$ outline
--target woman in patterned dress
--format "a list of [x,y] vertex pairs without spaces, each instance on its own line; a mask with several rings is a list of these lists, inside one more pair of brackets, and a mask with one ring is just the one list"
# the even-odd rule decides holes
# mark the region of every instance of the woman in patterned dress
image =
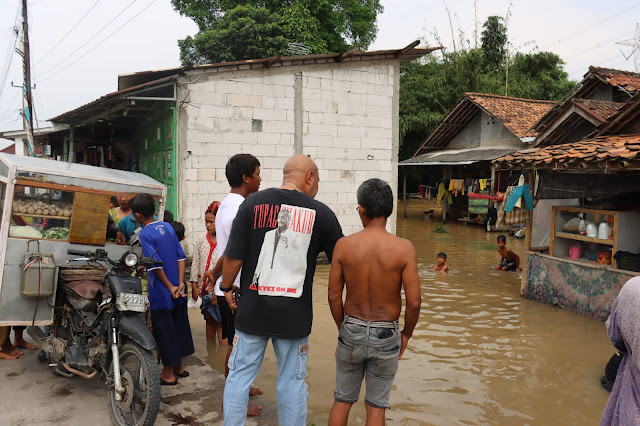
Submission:
[[[200,236],[195,244],[190,279],[192,287],[192,296],[195,301],[200,295],[203,299],[207,294],[206,285],[204,285],[204,272],[214,269],[218,258],[216,236],[215,219],[220,203],[214,200],[205,211],[205,225],[207,232]],[[205,310],[202,312],[206,322],[206,333],[207,339],[215,339],[216,334],[220,344],[227,344],[226,339],[222,340],[222,330],[220,322],[213,318],[209,312]],[[214,307],[217,303],[217,297],[211,297],[211,303]]]
[[640,425],[640,277],[634,277],[624,285],[613,304],[611,314],[606,323],[607,332],[611,341],[619,352],[623,355],[609,399],[601,420],[601,425]]

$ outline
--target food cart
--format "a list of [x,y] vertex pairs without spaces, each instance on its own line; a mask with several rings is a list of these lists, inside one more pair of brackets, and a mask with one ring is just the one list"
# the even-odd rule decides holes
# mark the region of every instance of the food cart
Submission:
[[106,243],[109,202],[112,195],[134,195],[144,192],[151,194],[158,203],[158,215],[162,218],[166,196],[166,187],[147,176],[137,173],[16,155],[0,154],[0,203],[2,214],[0,225],[0,262],[3,266],[0,270],[0,326],[13,325],[52,325],[59,270],[64,269],[72,257],[67,254],[68,249],[82,250],[104,248],[110,257],[118,258],[132,247]]

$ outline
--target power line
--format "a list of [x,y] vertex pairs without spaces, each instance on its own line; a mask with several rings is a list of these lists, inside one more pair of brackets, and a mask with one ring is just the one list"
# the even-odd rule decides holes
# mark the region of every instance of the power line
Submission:
[[0,86],[0,101],[4,94],[6,81],[11,65],[13,57],[16,52],[16,46],[19,35],[18,31],[16,29],[17,21],[20,11],[20,7],[18,7],[14,21],[13,31],[15,32],[15,36],[13,46],[11,50],[6,70]]
[[103,43],[134,19],[143,12],[158,0],[152,0],[151,2],[135,15],[108,36],[93,47],[68,65],[52,74],[51,74],[39,81],[41,83],[56,75],[72,65],[81,59]]
[[51,67],[41,75],[38,78],[43,76],[50,72],[55,68],[64,62],[73,55],[86,45],[99,34],[104,30],[112,23],[130,7],[138,0],[134,0],[128,5],[117,15],[96,33],[83,44],[78,48],[59,62],[55,65]]
[[101,0],[97,0],[91,7],[80,19],[62,38],[47,52],[33,65],[34,68],[52,51],[73,31],[100,1]]

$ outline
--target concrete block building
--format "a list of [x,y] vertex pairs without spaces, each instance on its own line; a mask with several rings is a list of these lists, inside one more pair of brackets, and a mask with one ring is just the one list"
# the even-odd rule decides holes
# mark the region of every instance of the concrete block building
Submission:
[[[119,75],[117,91],[51,120],[59,125],[67,124],[70,128],[60,134],[61,146],[57,149],[55,134],[48,134],[47,143],[54,144],[53,155],[59,152],[66,161],[77,161],[79,146],[97,143],[110,144],[120,151],[121,167],[142,172],[166,184],[168,188],[166,205],[186,227],[185,249],[191,253],[193,241],[204,231],[204,211],[211,202],[225,197],[229,190],[224,171],[228,158],[237,153],[251,153],[261,161],[262,188],[278,186],[282,183],[282,166],[291,155],[302,153],[314,159],[320,169],[320,187],[317,198],[335,211],[346,235],[356,232],[361,226],[356,210],[356,191],[361,182],[374,176],[386,180],[396,193],[399,141],[398,118],[400,65],[432,52],[435,48],[416,48],[416,42],[403,49],[365,52],[351,51],[340,54],[311,55],[251,60]],[[388,226],[395,233],[395,210]]]

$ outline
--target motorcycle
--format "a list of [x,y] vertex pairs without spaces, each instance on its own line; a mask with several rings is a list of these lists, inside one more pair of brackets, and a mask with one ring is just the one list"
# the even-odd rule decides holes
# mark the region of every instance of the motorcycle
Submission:
[[144,426],[153,424],[157,416],[160,400],[160,381],[158,367],[152,352],[156,347],[155,341],[144,320],[149,306],[148,297],[142,294],[142,286],[139,278],[131,276],[131,271],[137,267],[161,266],[162,262],[147,258],[139,258],[135,252],[126,252],[120,259],[115,261],[109,258],[104,249],[92,251],[67,250],[69,255],[82,257],[67,262],[83,261],[100,271],[104,269],[103,279],[99,281],[82,279],[60,282],[55,305],[54,321],[47,336],[39,327],[29,327],[27,331],[41,349],[39,359],[44,362],[48,361],[55,374],[66,377],[78,376],[90,379],[98,375],[106,379],[108,390],[108,406],[111,419],[114,425]]

